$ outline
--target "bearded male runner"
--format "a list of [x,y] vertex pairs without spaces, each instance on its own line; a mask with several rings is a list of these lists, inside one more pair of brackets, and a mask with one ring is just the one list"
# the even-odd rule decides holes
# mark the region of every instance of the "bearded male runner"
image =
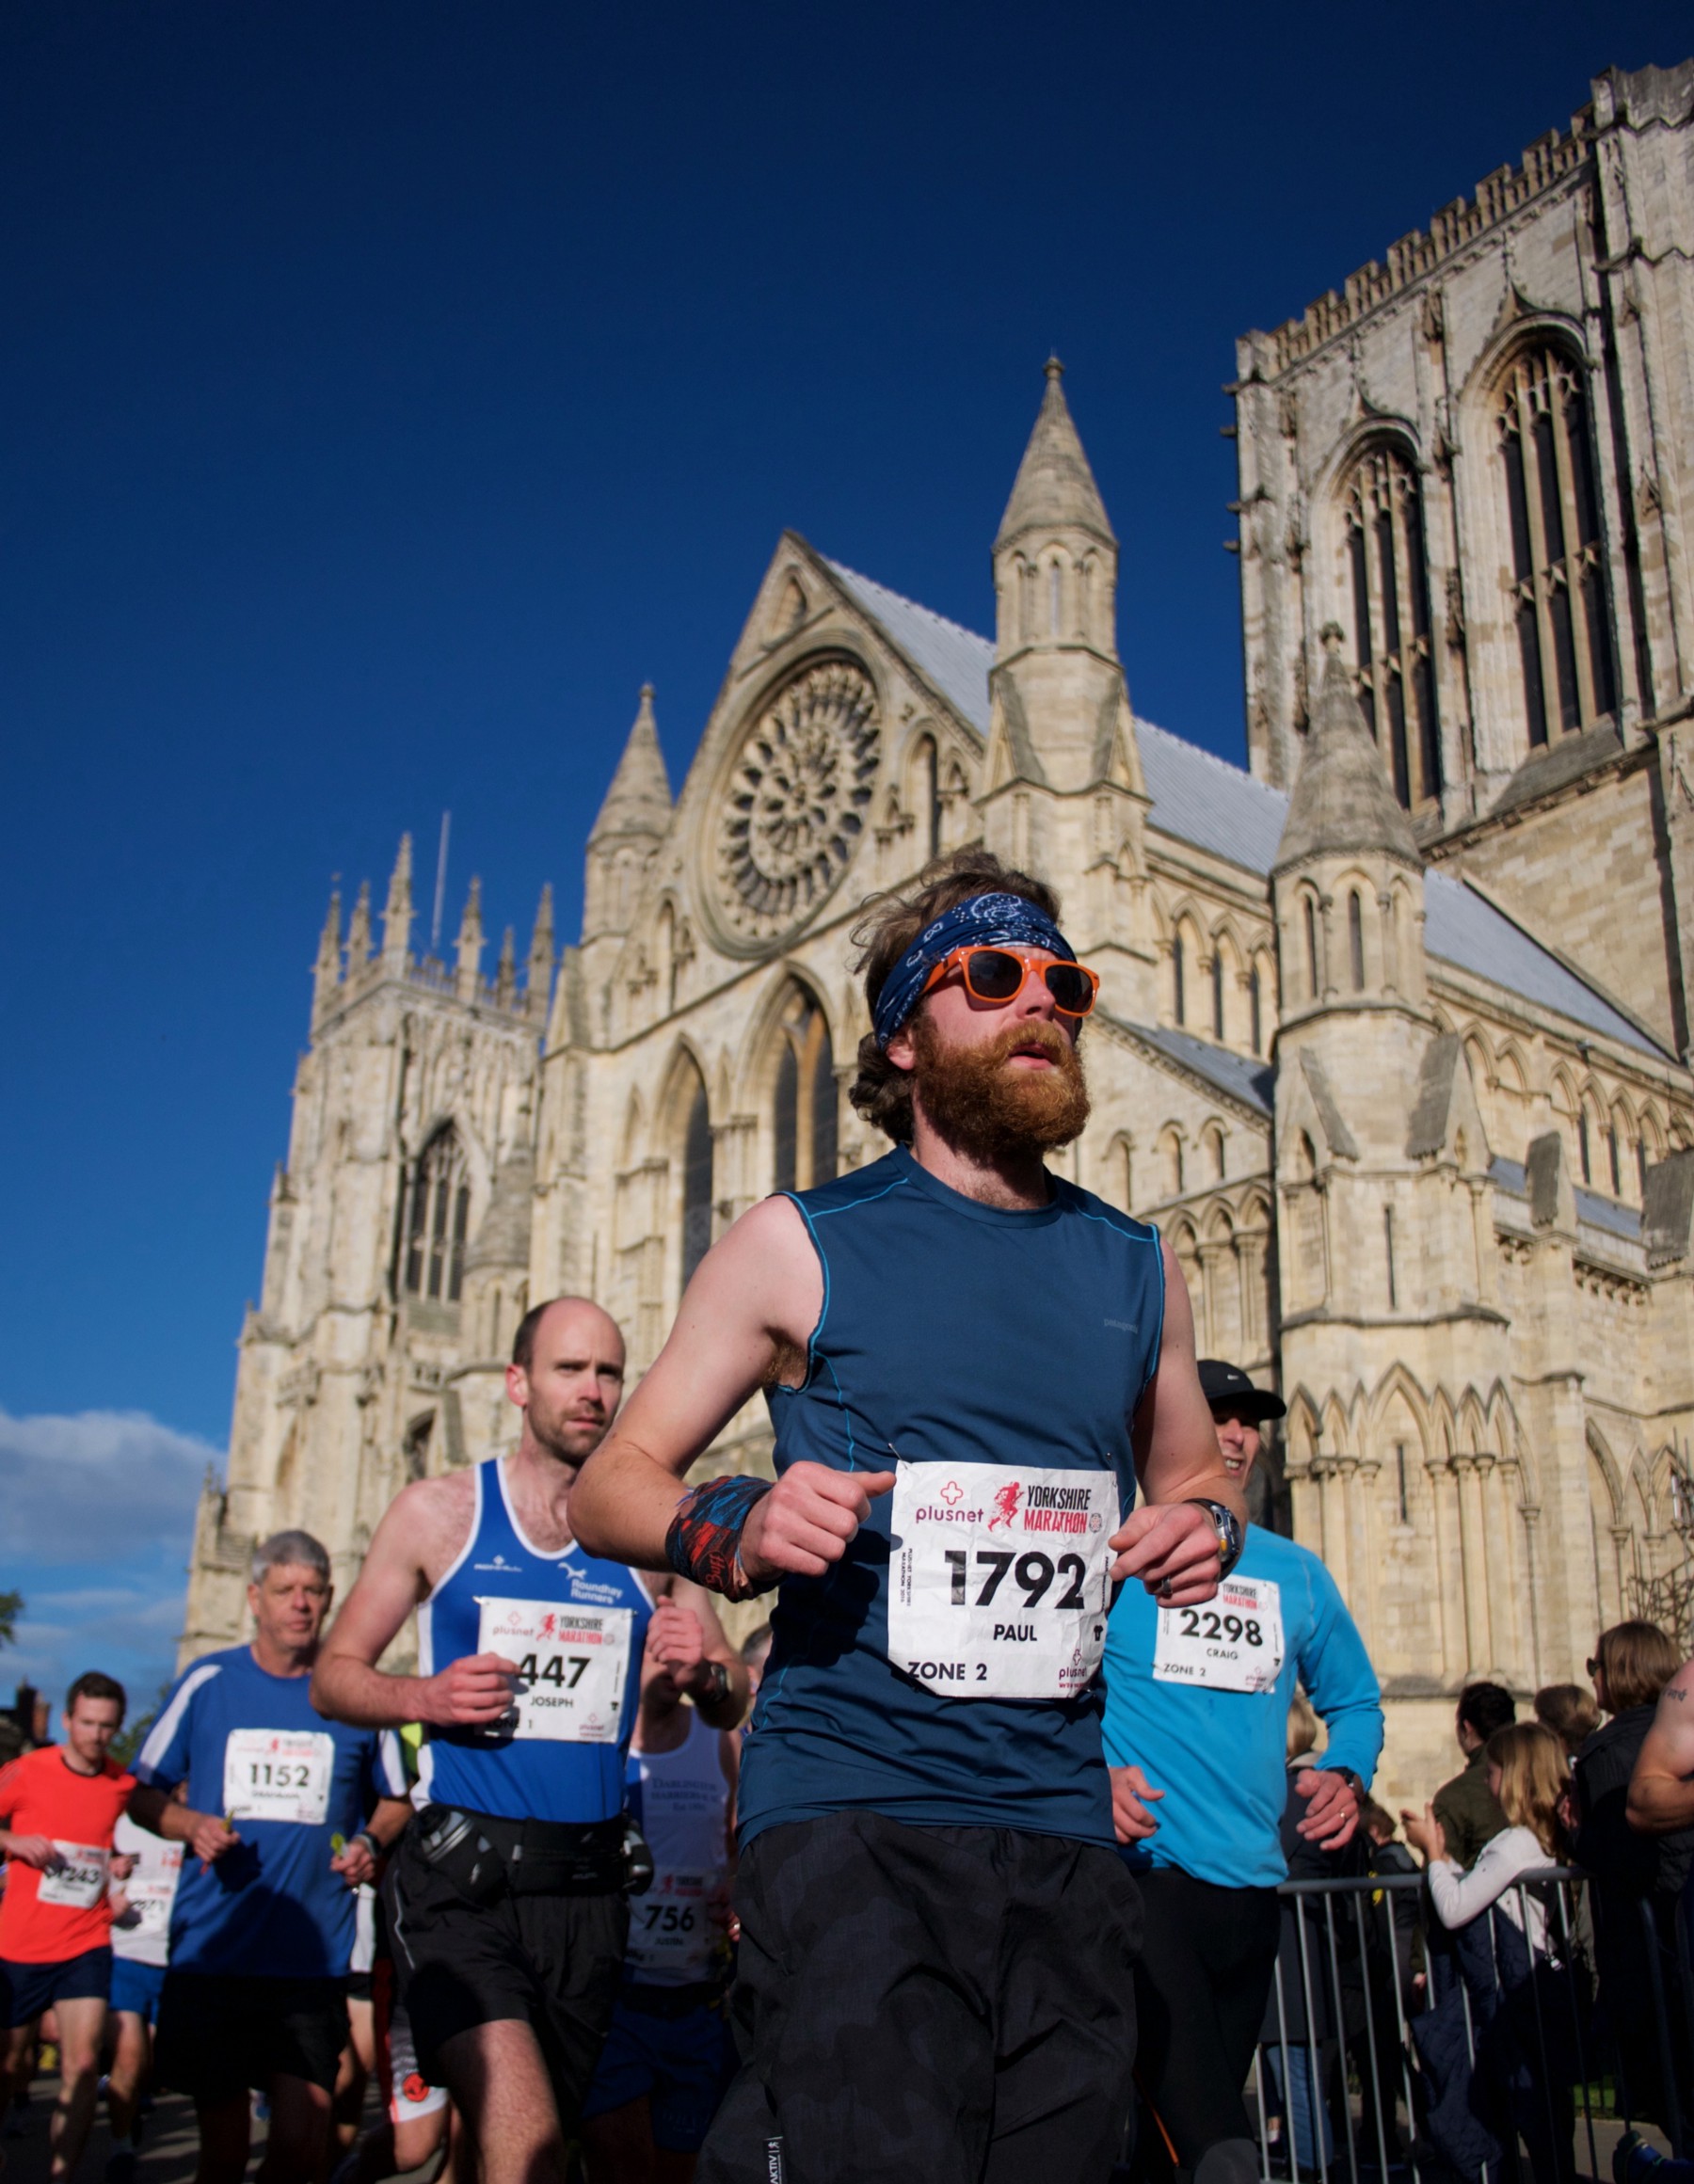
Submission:
[[[800,2183],[1100,2184],[1127,2120],[1139,1905],[1115,1849],[1098,1681],[1111,1585],[1133,1577],[1177,1604],[1209,1599],[1245,1525],[1196,1378],[1191,1315],[1178,1267],[1155,1233],[1045,1169],[1043,1155],[1077,1137],[1089,1110],[1076,1039],[1096,985],[1059,931],[1051,891],[977,850],[931,869],[911,899],[883,898],[861,934],[871,1018],[853,1100],[896,1144],[870,1168],[748,1211],[701,1264],[665,1348],[571,1497],[576,1534],[596,1552],[681,1570],[736,1599],[780,1586],[740,1802],[738,2039],[744,2065],[707,2142],[701,2184],[787,2177]],[[679,1496],[681,1475],[753,1393],[765,1388],[775,1420],[776,1483],[720,1479]],[[1152,1506],[1127,1517],[1138,1478]]]
[[[636,1718],[640,1664],[647,1639],[712,1728],[733,1729],[746,1707],[747,1676],[702,1592],[673,1578],[647,1583],[621,1564],[583,1554],[566,1522],[566,1497],[579,1467],[605,1435],[622,1395],[625,1347],[615,1322],[587,1299],[564,1298],[534,1308],[519,1326],[505,1388],[523,1416],[523,1435],[512,1456],[407,1486],[384,1517],[314,1675],[313,1702],[334,1718],[369,1725],[421,1721],[419,1812],[383,1884],[393,1965],[424,2075],[448,2088],[478,2147],[482,2184],[565,2184],[566,2144],[613,2017],[625,1953],[624,1761]],[[416,1607],[421,1675],[391,1676],[375,1666]]]

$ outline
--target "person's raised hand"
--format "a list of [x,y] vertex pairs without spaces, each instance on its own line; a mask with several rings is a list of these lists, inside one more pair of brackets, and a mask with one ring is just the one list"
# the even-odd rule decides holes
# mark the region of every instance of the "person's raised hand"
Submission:
[[1114,1831],[1120,1843],[1128,1843],[1146,1840],[1157,1832],[1159,1825],[1146,1801],[1161,1801],[1166,1792],[1151,1787],[1139,1766],[1110,1767]]
[[201,1860],[202,1871],[207,1870],[241,1841],[238,1834],[225,1818],[216,1815],[200,1814],[195,1816],[195,1824],[189,1841],[192,1853]]
[[1161,1605],[1186,1606],[1212,1599],[1220,1583],[1221,1568],[1217,1528],[1207,1513],[1191,1502],[1170,1505],[1145,1505],[1136,1508],[1109,1541],[1115,1557],[1111,1575],[1117,1584],[1136,1577]]
[[108,1869],[111,1879],[118,1882],[127,1880],[135,1871],[136,1860],[135,1854],[117,1853],[112,1856]]
[[894,1472],[844,1473],[805,1460],[791,1466],[772,1490],[754,1504],[741,1536],[741,1569],[756,1586],[787,1574],[820,1576],[839,1560],[870,1513],[871,1502],[894,1488]]
[[1446,1849],[1444,1826],[1434,1813],[1433,1805],[1426,1805],[1422,1816],[1409,1809],[1402,1809],[1400,1816],[1407,1842],[1430,1861],[1446,1857]]
[[689,1688],[705,1660],[706,1643],[702,1622],[695,1613],[664,1595],[655,1605],[647,1637],[647,1646],[679,1688]]
[[1302,1770],[1295,1781],[1296,1793],[1308,1801],[1308,1809],[1296,1827],[1300,1836],[1323,1850],[1338,1850],[1352,1839],[1360,1817],[1360,1800],[1352,1784],[1334,1769],[1313,1768]]
[[425,1682],[426,1706],[422,1710],[422,1719],[436,1727],[487,1727],[498,1721],[511,1709],[517,1665],[503,1655],[490,1652],[458,1658]]

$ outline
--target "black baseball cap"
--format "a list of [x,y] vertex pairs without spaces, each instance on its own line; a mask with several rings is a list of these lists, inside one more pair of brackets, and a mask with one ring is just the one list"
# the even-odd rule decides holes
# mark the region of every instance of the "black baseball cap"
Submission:
[[1210,1406],[1227,1403],[1248,1413],[1256,1423],[1285,1417],[1286,1407],[1281,1397],[1270,1392],[1256,1388],[1243,1370],[1235,1365],[1220,1360],[1200,1360],[1197,1367],[1202,1391]]

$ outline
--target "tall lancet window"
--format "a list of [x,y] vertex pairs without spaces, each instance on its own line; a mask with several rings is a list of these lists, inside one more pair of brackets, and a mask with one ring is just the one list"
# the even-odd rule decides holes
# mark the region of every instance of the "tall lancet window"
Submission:
[[834,1073],[833,1047],[826,1020],[809,994],[796,987],[784,1009],[778,1035],[779,1046],[774,1091],[775,1187],[777,1190],[804,1189],[835,1178],[838,1166],[838,1090]]
[[1549,346],[1518,356],[1498,396],[1497,422],[1506,483],[1513,566],[1511,592],[1523,672],[1528,741],[1532,748],[1594,724],[1613,711],[1612,645],[1586,386],[1581,367],[1560,348]]
[[684,1288],[711,1244],[713,1204],[713,1150],[707,1094],[704,1083],[696,1078],[686,1116],[683,1149],[682,1251],[681,1272]]
[[408,1294],[435,1301],[456,1303],[460,1297],[471,1194],[463,1149],[455,1132],[450,1126],[436,1133],[414,1168],[409,1193],[405,1252],[404,1287]]
[[1398,446],[1382,443],[1366,450],[1352,471],[1347,496],[1348,545],[1361,704],[1374,735],[1387,760],[1397,798],[1409,810],[1437,796],[1441,788],[1439,729],[1430,636],[1430,595],[1419,482],[1410,460]]

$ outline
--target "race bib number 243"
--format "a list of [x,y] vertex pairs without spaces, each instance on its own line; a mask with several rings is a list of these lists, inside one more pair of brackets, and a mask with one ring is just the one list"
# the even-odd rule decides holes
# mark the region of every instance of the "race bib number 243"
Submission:
[[1118,1484],[1113,1473],[932,1462],[900,1464],[893,1499],[888,1623],[890,1662],[899,1671],[949,1697],[1043,1700],[1074,1698],[1093,1682],[1103,1654],[1112,1554],[1108,1542],[1119,1521]]

